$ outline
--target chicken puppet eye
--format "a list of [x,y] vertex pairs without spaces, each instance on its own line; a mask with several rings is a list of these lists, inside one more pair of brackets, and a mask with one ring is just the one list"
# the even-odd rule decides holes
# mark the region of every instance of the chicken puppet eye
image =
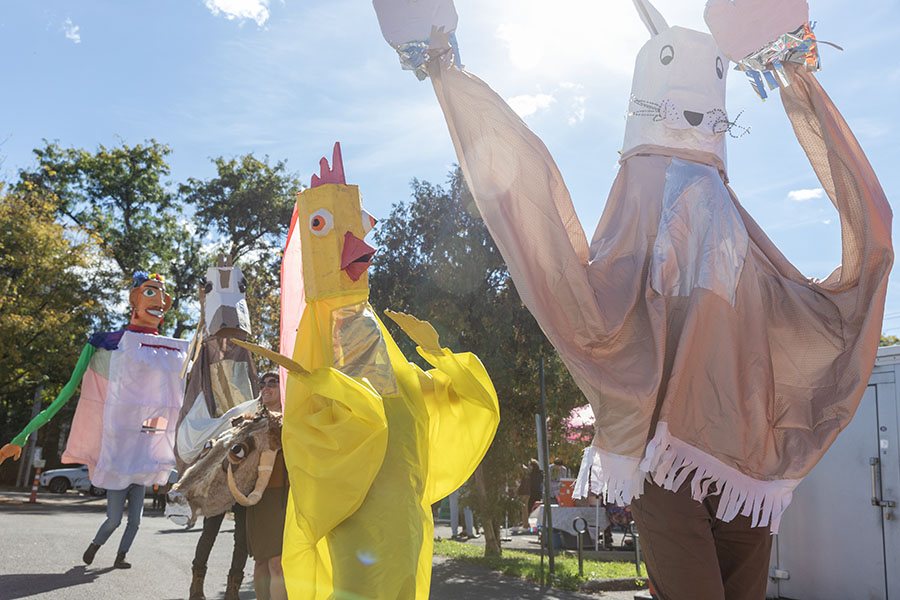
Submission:
[[329,233],[333,227],[333,216],[327,209],[320,209],[312,214],[309,219],[309,226],[310,230],[314,235],[323,236]]
[[365,209],[361,209],[362,225],[364,235],[365,234],[372,230],[372,229],[378,221],[369,213]]
[[725,70],[723,61],[721,57],[716,57],[716,72],[719,79],[723,79]]
[[674,58],[674,48],[670,45],[666,45],[661,48],[660,54],[660,62],[664,65],[669,65]]
[[155,288],[151,287],[147,287],[142,292],[144,296],[149,297],[153,297],[157,295],[157,291]]

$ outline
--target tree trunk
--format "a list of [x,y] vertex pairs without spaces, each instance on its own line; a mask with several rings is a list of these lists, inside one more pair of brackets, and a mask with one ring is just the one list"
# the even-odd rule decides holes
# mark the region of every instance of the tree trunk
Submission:
[[[490,510],[486,510],[482,516],[485,541],[485,557],[497,557],[501,556],[502,552],[500,540],[499,522],[495,519]],[[484,507],[491,506],[486,488],[482,466],[480,465],[475,471],[473,478],[477,493],[479,497],[479,504]]]

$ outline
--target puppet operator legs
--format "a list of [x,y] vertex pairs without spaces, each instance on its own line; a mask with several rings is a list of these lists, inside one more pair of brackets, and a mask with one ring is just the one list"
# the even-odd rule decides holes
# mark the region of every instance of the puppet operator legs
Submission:
[[692,500],[689,480],[675,494],[647,481],[643,495],[632,502],[631,509],[641,537],[641,544],[649,576],[660,600],[763,600],[765,596],[772,538],[769,527],[752,527],[750,518],[739,515],[727,523],[715,518],[720,496],[708,496],[702,503]]
[[121,522],[127,500],[128,508],[127,525],[119,545],[117,557],[113,566],[120,568],[130,568],[130,564],[125,562],[124,558],[136,535],[140,524],[143,508],[145,492],[145,485],[132,484],[121,490],[107,490],[107,518],[100,527],[92,542],[83,556],[85,564],[90,564],[97,550],[105,543]]

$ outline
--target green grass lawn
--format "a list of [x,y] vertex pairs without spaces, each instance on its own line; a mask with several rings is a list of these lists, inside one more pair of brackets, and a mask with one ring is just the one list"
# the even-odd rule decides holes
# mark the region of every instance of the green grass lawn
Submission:
[[[435,541],[434,548],[435,554],[484,566],[505,574],[541,582],[541,555],[504,549],[501,557],[484,557],[484,547],[447,540]],[[577,590],[581,582],[593,580],[636,577],[635,564],[626,562],[606,562],[584,559],[584,575],[579,575],[577,556],[556,555],[555,560],[555,573],[554,580],[546,583],[563,590]],[[547,573],[547,556],[544,560],[544,573]],[[646,573],[646,569],[642,563],[642,573]]]

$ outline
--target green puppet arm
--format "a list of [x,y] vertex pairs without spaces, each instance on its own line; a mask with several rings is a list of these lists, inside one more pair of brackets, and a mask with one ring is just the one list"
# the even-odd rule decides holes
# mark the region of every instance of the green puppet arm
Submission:
[[10,456],[17,460],[21,451],[31,433],[46,424],[72,396],[78,387],[90,361],[96,351],[95,347],[90,344],[86,344],[78,360],[74,370],[69,380],[55,400],[32,420],[28,424],[11,442],[0,449],[0,463]]

